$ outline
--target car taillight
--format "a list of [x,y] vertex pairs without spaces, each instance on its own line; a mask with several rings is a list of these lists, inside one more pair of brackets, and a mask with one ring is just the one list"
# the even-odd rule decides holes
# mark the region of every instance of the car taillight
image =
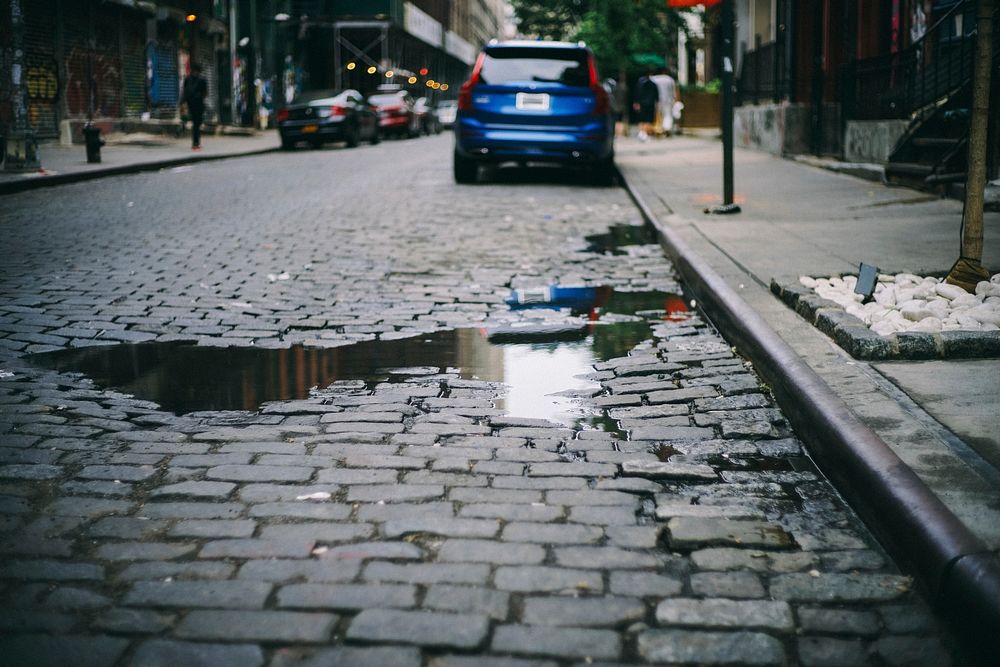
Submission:
[[277,120],[279,123],[288,120],[289,116],[289,112],[287,108],[278,109]]
[[472,105],[472,88],[479,83],[480,74],[485,58],[485,53],[480,53],[478,57],[469,79],[461,86],[458,98],[458,110],[465,110],[471,109]]
[[330,116],[342,116],[346,115],[346,107],[335,105],[330,107]]
[[590,88],[595,96],[594,108],[592,113],[595,115],[604,115],[610,112],[610,101],[607,92],[601,84],[599,80],[595,60],[591,53],[588,57],[589,80]]

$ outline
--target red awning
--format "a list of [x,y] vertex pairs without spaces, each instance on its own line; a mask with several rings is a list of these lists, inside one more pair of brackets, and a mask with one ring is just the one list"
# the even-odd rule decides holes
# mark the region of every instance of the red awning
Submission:
[[720,4],[721,0],[666,0],[667,6],[676,8],[691,7],[699,5],[711,6],[712,5]]

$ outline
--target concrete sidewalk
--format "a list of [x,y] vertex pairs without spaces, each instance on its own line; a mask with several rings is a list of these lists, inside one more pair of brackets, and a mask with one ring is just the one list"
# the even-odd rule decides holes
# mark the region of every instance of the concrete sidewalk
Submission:
[[[890,187],[757,152],[735,151],[735,193],[743,213],[730,216],[706,216],[704,208],[721,203],[721,143],[705,138],[679,137],[647,143],[619,139],[617,161],[625,178],[661,224],[670,228],[714,269],[846,403],[995,554],[1000,545],[1000,359],[868,362],[855,359],[769,292],[772,279],[786,285],[801,277],[856,273],[859,261],[875,265],[889,273],[906,271],[922,275],[944,275],[957,257],[963,203],[903,188]],[[984,266],[1000,269],[1000,214],[986,212]]]
[[38,147],[42,171],[26,173],[13,173],[0,170],[0,195],[45,186],[175,166],[198,161],[222,159],[277,150],[281,144],[275,130],[241,134],[203,135],[202,150],[192,152],[189,135],[178,137],[137,133],[127,134],[112,134],[103,138],[108,142],[101,150],[102,163],[87,164],[85,147],[81,145],[65,146],[54,144],[42,144]]

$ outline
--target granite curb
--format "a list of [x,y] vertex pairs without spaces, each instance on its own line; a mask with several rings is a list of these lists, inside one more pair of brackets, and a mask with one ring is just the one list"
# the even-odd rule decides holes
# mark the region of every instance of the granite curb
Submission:
[[637,190],[622,176],[620,180],[646,220],[657,229],[661,245],[693,295],[724,336],[750,358],[759,373],[770,385],[774,395],[798,435],[808,444],[811,456],[896,558],[908,564],[936,607],[971,651],[984,658],[1000,649],[1000,561],[902,461],[880,437],[853,414],[845,403],[731,287],[665,223],[659,220]]
[[107,177],[152,171],[195,163],[266,154],[281,150],[277,145],[263,148],[215,154],[194,154],[186,156],[106,167],[85,171],[78,171],[30,177],[18,178],[0,181],[0,196],[42,188],[86,181]]

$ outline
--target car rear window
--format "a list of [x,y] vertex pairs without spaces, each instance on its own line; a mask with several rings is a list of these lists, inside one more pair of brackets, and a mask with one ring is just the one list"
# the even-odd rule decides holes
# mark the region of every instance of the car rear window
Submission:
[[369,98],[369,102],[374,105],[380,105],[403,104],[404,97],[396,93],[390,93],[388,94],[381,94],[373,95]]
[[589,71],[585,51],[579,50],[525,47],[527,48],[506,48],[487,50],[480,73],[480,81],[487,84],[526,83],[555,83],[583,88],[589,85]]
[[292,104],[302,104],[314,102],[320,100],[324,100],[336,97],[343,94],[334,90],[326,89],[322,90],[303,91],[293,99]]

